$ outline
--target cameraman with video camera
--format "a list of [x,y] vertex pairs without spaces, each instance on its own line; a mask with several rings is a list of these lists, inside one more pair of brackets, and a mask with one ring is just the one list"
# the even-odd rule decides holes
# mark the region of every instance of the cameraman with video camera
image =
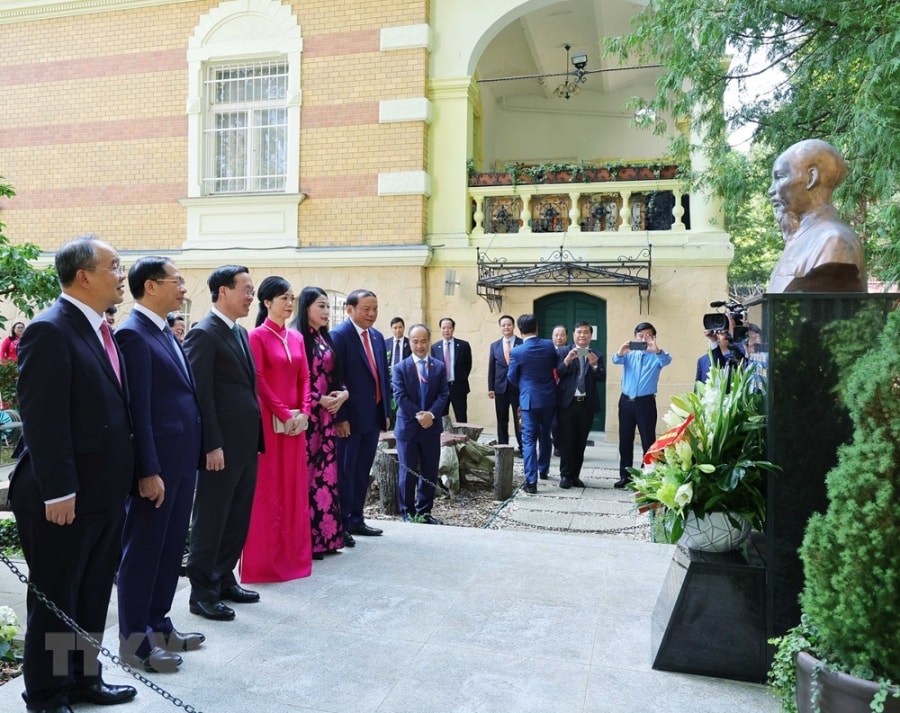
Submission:
[[716,301],[709,304],[712,307],[726,310],[703,315],[704,334],[710,341],[707,353],[698,358],[695,381],[706,383],[712,363],[721,368],[728,367],[736,367],[742,364],[747,356],[747,345],[750,334],[754,327],[758,336],[759,328],[746,322],[747,308],[739,302]]
[[634,437],[636,427],[640,435],[644,454],[656,438],[657,408],[655,397],[661,370],[673,361],[671,355],[662,350],[656,342],[656,328],[648,322],[641,322],[635,327],[633,340],[624,343],[611,358],[612,364],[623,364],[622,391],[618,406],[619,430],[620,479],[613,484],[616,489],[624,489],[630,479],[629,469],[633,464]]

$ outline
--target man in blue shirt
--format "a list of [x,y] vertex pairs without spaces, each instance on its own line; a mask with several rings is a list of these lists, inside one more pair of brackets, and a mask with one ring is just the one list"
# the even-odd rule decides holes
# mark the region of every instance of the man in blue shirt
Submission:
[[[612,357],[612,364],[623,364],[622,391],[618,404],[619,434],[620,478],[613,486],[618,489],[625,488],[630,479],[628,468],[632,467],[635,427],[640,434],[642,449],[645,453],[656,438],[657,408],[655,398],[661,369],[671,363],[672,357],[657,345],[655,327],[648,322],[641,322],[635,328],[633,341],[625,342]],[[636,348],[639,344],[647,345],[640,349]]]

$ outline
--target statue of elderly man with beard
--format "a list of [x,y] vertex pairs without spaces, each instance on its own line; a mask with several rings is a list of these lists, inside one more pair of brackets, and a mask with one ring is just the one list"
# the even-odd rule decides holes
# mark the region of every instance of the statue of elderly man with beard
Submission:
[[774,207],[775,216],[781,227],[786,246],[771,274],[768,289],[768,293],[801,292],[867,292],[867,281],[862,244],[854,231],[840,219],[831,201],[835,189],[847,176],[847,166],[843,158],[833,146],[823,140],[809,139],[794,144],[781,154],[774,163],[768,195]]

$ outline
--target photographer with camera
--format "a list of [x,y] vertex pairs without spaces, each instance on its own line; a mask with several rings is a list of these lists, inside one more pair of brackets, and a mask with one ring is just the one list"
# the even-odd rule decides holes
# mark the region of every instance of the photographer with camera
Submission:
[[618,406],[619,432],[620,478],[613,486],[618,489],[624,489],[631,478],[628,469],[633,466],[634,437],[636,428],[640,434],[642,449],[644,454],[656,438],[657,408],[655,399],[660,371],[672,361],[672,356],[661,349],[656,340],[656,328],[648,322],[641,322],[635,327],[633,340],[625,342],[612,357],[612,364],[623,364],[622,391]]
[[[706,383],[712,363],[721,368],[738,366],[746,359],[748,341],[752,327],[746,323],[747,308],[739,302],[716,301],[709,304],[712,307],[726,310],[703,315],[704,334],[711,341],[707,352],[698,359],[694,381]],[[759,328],[752,324],[758,336]]]

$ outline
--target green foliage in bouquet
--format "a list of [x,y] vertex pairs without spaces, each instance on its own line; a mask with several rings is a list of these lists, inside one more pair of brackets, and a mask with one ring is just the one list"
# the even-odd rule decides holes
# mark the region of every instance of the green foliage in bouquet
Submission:
[[698,384],[696,391],[674,397],[664,420],[672,428],[653,444],[645,457],[643,470],[631,469],[633,489],[640,509],[662,508],[668,542],[677,543],[683,532],[685,519],[690,512],[700,519],[710,512],[723,511],[746,520],[755,528],[762,529],[765,516],[765,472],[778,467],[764,459],[766,421],[762,378],[753,368],[728,368],[713,365],[706,383]]

